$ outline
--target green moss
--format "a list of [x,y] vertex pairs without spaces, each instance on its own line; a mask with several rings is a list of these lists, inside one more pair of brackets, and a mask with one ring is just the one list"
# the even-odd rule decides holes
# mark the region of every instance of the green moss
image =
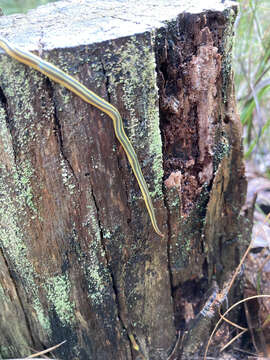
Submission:
[[5,359],[6,358],[10,358],[11,354],[17,353],[16,352],[16,350],[12,345],[8,346],[1,346],[0,344],[0,354],[1,358]]
[[63,274],[64,275],[58,275],[50,278],[45,282],[44,286],[46,290],[48,299],[56,313],[59,319],[63,325],[69,325],[73,324],[75,320],[74,315],[74,311],[75,305],[70,299],[71,284],[67,275]]
[[179,192],[174,188],[170,188],[172,189],[167,189],[168,203],[171,210],[172,211],[176,211],[174,210],[179,209],[181,204],[180,203],[181,199],[180,201]]
[[213,164],[214,166],[214,172],[216,172],[221,161],[224,157],[228,155],[231,149],[231,147],[228,140],[225,136],[222,136],[221,138],[215,146],[213,150],[214,152]]

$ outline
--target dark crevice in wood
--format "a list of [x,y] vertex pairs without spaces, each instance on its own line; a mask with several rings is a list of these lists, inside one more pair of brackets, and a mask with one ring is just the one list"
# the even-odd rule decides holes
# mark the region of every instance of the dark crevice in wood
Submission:
[[[119,157],[119,151],[117,151],[116,156],[119,173],[122,174],[121,179],[122,183],[125,190],[126,206],[129,210],[129,214],[131,214],[130,206],[130,202],[128,200],[128,194],[129,192],[127,184],[126,179],[123,173],[121,163]],[[103,60],[101,58],[101,62],[102,70],[105,79],[105,85],[107,97],[107,101],[111,104],[110,86],[110,78],[106,71],[105,64]],[[121,147],[121,145],[118,140],[114,133],[114,136],[116,140],[116,144],[117,148]],[[131,221],[131,217],[127,215],[127,223],[129,224]],[[125,125],[124,120],[122,117],[123,125]],[[129,170],[130,170],[130,166],[128,165]]]
[[[171,249],[171,244],[172,232],[171,225],[170,208],[167,196],[166,195],[166,190],[164,182],[162,184],[162,190],[164,197],[164,208],[165,206],[167,217],[166,215],[167,235],[167,257],[168,267],[168,271],[170,282],[170,289],[171,297],[174,302],[173,289],[173,276],[172,271],[171,256],[170,247]],[[157,82],[157,86],[159,85]],[[160,109],[159,107],[159,111],[160,113]]]
[[[117,280],[116,280],[112,269],[109,264],[110,264],[107,251],[106,246],[102,240],[102,244],[110,274],[112,282],[112,286],[115,296],[115,301],[117,309],[118,318],[122,328],[124,332],[128,335],[129,333],[129,328],[127,323],[125,320],[125,315],[121,315],[122,311],[121,310],[121,295],[119,295],[117,284]],[[107,97],[107,101],[111,104],[110,85],[110,78],[106,71],[105,62],[101,59],[102,72],[105,79],[105,85]],[[125,190],[126,200],[126,205],[130,212],[130,204],[128,200],[128,188],[127,184],[125,180],[125,176],[122,176],[122,182]],[[129,336],[127,336],[130,346],[130,352],[132,360],[139,360],[141,355],[135,355],[134,352],[132,343]],[[122,165],[121,167],[119,156],[116,156],[119,172],[122,173]],[[93,193],[92,195],[98,212],[98,207]],[[126,219],[128,224],[131,221],[130,217]],[[119,148],[120,144],[116,138],[117,145]],[[100,226],[101,230],[101,237],[103,240],[102,229]],[[124,124],[124,119],[122,119],[122,120]]]
[[105,84],[106,92],[108,99],[109,104],[111,102],[111,98],[109,88],[110,83],[109,82],[109,77],[106,72],[105,67],[105,65],[103,61],[101,60],[102,71],[105,79]]
[[80,183],[71,164],[71,163],[65,153],[64,146],[64,142],[62,132],[62,127],[57,112],[57,107],[55,102],[53,86],[50,79],[46,77],[46,84],[50,98],[51,98],[54,110],[54,125],[55,135],[57,139],[59,146],[60,153],[66,163],[72,174],[76,182],[76,185],[79,190],[80,188]]
[[[206,299],[205,293],[207,292],[208,284],[206,278],[197,279],[189,280],[183,283],[174,289],[174,300],[176,324],[176,330],[186,331],[192,321],[192,320],[198,313],[204,304],[204,298]],[[193,317],[191,316],[193,312]]]
[[167,252],[168,266],[168,270],[170,282],[171,296],[173,300],[173,276],[172,272],[171,255],[170,251],[171,245],[172,230],[171,229],[170,209],[169,207],[168,200],[165,194],[166,194],[165,188],[163,183],[164,204],[165,207],[167,211],[167,222],[166,220],[167,226]]
[[14,158],[14,163],[17,164],[17,150],[16,141],[13,134],[13,123],[12,116],[11,118],[8,114],[8,102],[7,98],[4,93],[3,89],[0,86],[0,101],[2,105],[5,112],[5,118],[6,124],[11,136],[12,145]]
[[4,93],[2,88],[0,88],[0,101],[3,106],[7,112],[7,99]]
[[[107,249],[104,240],[104,235],[102,230],[102,226],[100,218],[100,212],[98,204],[92,187],[91,188],[91,192],[92,198],[94,202],[97,214],[97,220],[100,233],[100,240],[102,248],[104,252],[108,271],[110,275],[113,293],[114,293],[115,301],[115,305],[116,305],[119,322],[122,328],[122,332],[124,332],[128,335],[128,329],[121,315],[121,309],[118,291],[117,288],[117,284],[112,269],[110,265],[110,261]],[[130,347],[130,352],[132,355],[132,345],[128,337],[127,337],[129,341]]]

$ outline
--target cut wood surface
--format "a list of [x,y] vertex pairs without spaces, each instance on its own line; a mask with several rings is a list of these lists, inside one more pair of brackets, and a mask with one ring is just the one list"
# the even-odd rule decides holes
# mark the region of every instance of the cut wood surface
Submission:
[[[237,11],[236,2],[213,0],[198,6],[198,1],[148,1],[144,4],[137,1],[81,1],[71,0],[52,3],[29,12],[0,18],[0,35],[19,47],[33,52],[72,75],[90,89],[117,107],[124,121],[124,126],[136,152],[153,201],[158,224],[165,237],[161,238],[154,231],[141,193],[124,151],[116,139],[111,119],[105,114],[38,72],[9,57],[4,51],[0,53],[0,326],[0,354],[3,358],[24,357],[66,340],[65,344],[54,351],[55,357],[63,359],[167,359],[172,351],[175,358],[189,358],[203,352],[214,318],[202,324],[198,315],[204,304],[203,296],[215,283],[215,289],[222,289],[239,262],[251,224],[240,212],[245,200],[246,184],[242,159],[241,128],[235,104],[231,66],[231,52],[233,37],[233,25]],[[189,328],[178,349],[174,349],[179,332]],[[238,298],[240,292],[234,291],[231,300]]]

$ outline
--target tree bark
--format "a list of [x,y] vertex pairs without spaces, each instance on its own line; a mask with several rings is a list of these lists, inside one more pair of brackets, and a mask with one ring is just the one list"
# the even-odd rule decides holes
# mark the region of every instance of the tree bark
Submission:
[[[124,126],[137,154],[152,197],[159,225],[166,237],[161,238],[154,232],[141,194],[124,152],[115,137],[112,121],[102,112],[39,73],[1,53],[0,58],[0,202],[0,355],[4,358],[30,355],[32,349],[41,350],[66,340],[54,353],[56,357],[66,359],[167,359],[174,347],[178,332],[187,328],[203,306],[201,299],[215,280],[221,289],[237,265],[244,245],[241,238],[243,219],[240,214],[246,192],[241,142],[241,128],[235,105],[231,64],[231,49],[234,21],[237,9],[233,2],[222,4],[216,0],[207,11],[194,4],[184,6],[175,0],[166,5],[161,1],[148,1],[146,5],[113,1],[80,1],[71,0],[54,3],[30,12],[26,15],[2,17],[0,21],[1,34],[20,47],[29,49],[74,76],[86,86],[117,107],[124,120]],[[208,338],[212,322],[204,332],[194,321],[191,330],[173,356],[187,358],[201,353]],[[132,347],[133,336],[139,348]],[[240,295],[232,291],[234,300]]]

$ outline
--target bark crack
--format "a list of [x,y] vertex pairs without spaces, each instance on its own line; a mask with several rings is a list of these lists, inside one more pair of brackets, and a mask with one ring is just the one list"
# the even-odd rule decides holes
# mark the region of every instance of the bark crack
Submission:
[[[128,200],[128,192],[129,194],[127,183],[125,180],[125,177],[122,170],[122,165],[121,167],[119,157],[118,155],[116,156],[119,172],[123,174],[123,176],[121,176],[121,180],[123,184],[124,190],[125,188],[126,202],[126,206],[129,210],[129,214],[131,214],[130,204]],[[110,85],[109,76],[107,75],[104,62],[101,60],[102,71],[105,78],[106,79],[105,82],[106,91],[108,99],[108,102],[111,103],[110,89]],[[121,145],[116,138],[116,136],[114,136],[116,140],[116,143],[118,148],[122,146]],[[129,224],[131,220],[129,215],[129,217],[127,221]],[[118,151],[117,154],[119,153]]]
[[100,235],[100,240],[101,246],[104,252],[107,266],[110,275],[112,288],[113,291],[115,296],[115,301],[119,323],[123,330],[128,336],[129,341],[130,345],[130,350],[132,359],[133,359],[132,352],[132,342],[130,339],[128,328],[123,319],[121,315],[120,302],[115,278],[112,270],[110,266],[110,262],[106,246],[104,240],[104,234],[103,234],[101,222],[100,217],[100,212],[98,204],[92,187],[91,188],[91,193],[95,206],[97,213],[97,218]]
[[173,289],[173,277],[171,265],[171,258],[170,254],[171,240],[172,232],[171,228],[170,213],[170,209],[166,195],[165,187],[163,183],[164,204],[167,214],[167,234],[168,232],[167,241],[167,252],[168,266],[168,270],[170,281],[170,288],[171,296],[174,302]]
[[[106,247],[104,243],[103,233],[100,224],[99,215],[98,218],[99,226],[101,234],[101,241],[110,273],[111,276],[112,286],[115,295],[115,299],[119,321],[121,326],[124,330],[128,336],[130,347],[131,358],[133,359],[133,353],[132,349],[134,349],[137,344],[135,343],[134,336],[129,332],[128,327],[124,319],[121,314],[121,303],[119,294],[117,289],[117,285],[115,277],[111,268],[110,268],[108,255],[106,251]],[[104,62],[101,60],[102,71],[105,79],[105,85],[108,101],[111,104],[110,88],[110,84],[109,77],[106,71]],[[123,185],[125,189],[127,208],[129,208],[128,193],[128,189],[127,184],[125,180],[125,175],[122,178]],[[119,172],[122,172],[120,164],[119,156],[117,156],[117,161]],[[95,199],[93,192],[92,191],[92,194],[96,207],[98,213],[98,206]],[[120,147],[119,146],[118,141],[116,146]]]
[[[164,206],[166,210],[166,214],[167,234],[167,258],[168,268],[167,266],[170,282],[170,289],[171,297],[174,304],[173,278],[170,251],[172,235],[171,223],[170,208],[166,194],[166,187],[164,181],[162,183],[162,190],[164,202]],[[160,80],[162,73],[166,73],[167,71],[167,62],[165,62],[166,67],[162,68],[156,57],[156,69],[155,67],[157,81],[157,85],[159,97],[159,114],[163,113],[162,112],[161,100],[163,88],[162,89],[163,84]],[[161,133],[162,135],[162,132],[161,121],[159,121],[160,134]],[[164,158],[164,153],[163,153],[165,149],[164,144],[162,144],[162,153]],[[165,57],[167,56],[166,52],[164,53]],[[160,116],[159,115],[159,120],[161,120]],[[164,165],[164,160],[163,163]]]
[[57,107],[54,98],[54,92],[51,80],[48,78],[46,79],[47,85],[47,87],[50,98],[51,98],[54,110],[53,117],[54,115],[54,128],[56,136],[59,146],[60,153],[62,157],[67,165],[74,179],[75,179],[76,185],[80,193],[80,183],[78,179],[70,161],[65,153],[64,147],[64,143],[62,131],[62,128],[60,120],[57,114]]
[[6,115],[7,113],[7,99],[4,93],[2,88],[0,88],[0,101],[4,108],[5,110]]
[[13,126],[12,121],[10,121],[8,114],[8,101],[6,97],[2,88],[0,88],[0,101],[3,107],[5,114],[5,119],[7,128],[9,131],[11,138],[12,148],[13,150],[14,162],[16,166],[17,162],[16,143],[16,142],[12,133],[12,128]]

